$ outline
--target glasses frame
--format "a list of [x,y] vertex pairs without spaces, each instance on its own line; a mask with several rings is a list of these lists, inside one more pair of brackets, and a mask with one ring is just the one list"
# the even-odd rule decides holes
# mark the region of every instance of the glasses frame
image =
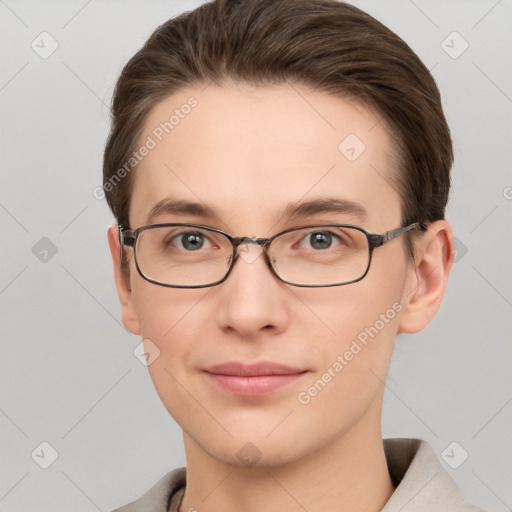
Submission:
[[[134,230],[118,225],[120,248],[129,247],[133,249],[136,267],[140,276],[147,281],[160,286],[175,288],[202,288],[215,286],[225,281],[231,272],[239,256],[238,247],[244,243],[256,244],[262,247],[267,265],[275,277],[284,283],[300,287],[322,287],[341,286],[361,281],[368,273],[371,263],[374,249],[384,245],[396,238],[412,230],[417,230],[423,233],[429,230],[425,222],[415,222],[407,226],[391,230],[381,234],[374,234],[359,226],[348,224],[319,224],[300,226],[284,230],[268,238],[252,237],[235,237],[219,229],[192,223],[161,223],[142,226]],[[287,233],[308,228],[329,228],[327,227],[349,228],[356,229],[366,236],[368,243],[368,264],[363,274],[356,279],[345,282],[329,284],[299,284],[285,280],[279,276],[272,265],[267,252],[273,240]],[[140,269],[137,258],[137,239],[140,233],[147,230],[163,227],[173,227],[176,226],[183,226],[202,229],[220,234],[226,237],[231,243],[233,250],[231,262],[223,278],[215,282],[203,285],[174,285],[158,281],[147,276]]]

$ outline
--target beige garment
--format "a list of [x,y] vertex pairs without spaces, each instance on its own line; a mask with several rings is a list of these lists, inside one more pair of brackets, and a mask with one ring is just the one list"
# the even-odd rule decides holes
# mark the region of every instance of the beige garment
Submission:
[[[425,441],[419,439],[397,438],[384,439],[384,449],[390,475],[396,489],[381,512],[485,512],[480,509],[464,502],[455,483],[439,461],[431,446]],[[138,499],[111,512],[178,512],[186,484],[186,468],[178,468],[167,473],[145,493]]]

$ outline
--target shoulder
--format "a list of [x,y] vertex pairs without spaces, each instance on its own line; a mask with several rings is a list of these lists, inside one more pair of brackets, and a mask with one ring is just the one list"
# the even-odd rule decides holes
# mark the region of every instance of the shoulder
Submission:
[[181,467],[168,472],[142,495],[137,499],[110,512],[168,512],[172,496],[180,489],[186,485],[186,467]]
[[393,512],[405,509],[416,512],[484,512],[483,510],[464,501],[455,482],[442,465],[433,449],[428,442],[420,439],[398,438],[384,439],[384,447],[390,475],[396,488],[382,512]]

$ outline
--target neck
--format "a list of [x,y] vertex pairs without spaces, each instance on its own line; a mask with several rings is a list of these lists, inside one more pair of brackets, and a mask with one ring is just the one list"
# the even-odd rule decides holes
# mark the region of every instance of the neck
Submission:
[[380,512],[395,490],[389,475],[383,445],[379,416],[378,428],[368,429],[360,424],[321,449],[294,461],[282,465],[261,467],[241,467],[226,463],[210,456],[189,437],[184,435],[187,458],[187,482],[180,512],[197,510],[203,512],[254,512],[264,510],[279,510],[283,512],[296,512],[303,509],[312,512],[348,511],[353,512]]

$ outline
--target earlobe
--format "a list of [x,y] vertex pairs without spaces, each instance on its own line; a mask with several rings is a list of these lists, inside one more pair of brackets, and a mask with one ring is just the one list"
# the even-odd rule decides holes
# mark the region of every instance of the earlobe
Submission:
[[123,274],[121,263],[122,250],[120,246],[117,223],[108,228],[107,234],[113,265],[114,280],[121,306],[122,320],[124,327],[133,334],[137,335],[141,335],[140,324],[135,307],[131,290],[129,284]]
[[413,333],[421,331],[430,323],[439,309],[445,293],[448,278],[454,261],[455,251],[453,240],[453,234],[450,224],[445,220],[441,220],[428,224],[429,229],[415,245],[415,261],[411,264],[402,303],[404,307],[399,320],[398,333]]

